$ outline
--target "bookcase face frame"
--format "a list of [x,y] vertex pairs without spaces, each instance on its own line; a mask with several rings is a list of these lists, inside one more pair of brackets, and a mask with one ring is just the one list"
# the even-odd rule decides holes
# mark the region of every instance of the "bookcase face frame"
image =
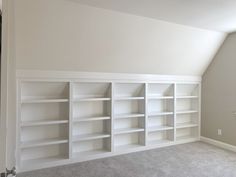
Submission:
[[196,141],[200,139],[200,101],[201,94],[200,90],[201,86],[200,82],[147,82],[125,81],[125,82],[109,80],[100,81],[95,78],[93,81],[89,80],[68,80],[64,81],[52,80],[25,80],[21,78],[18,82],[18,110],[17,143],[17,165],[20,171],[28,171],[32,169],[37,169],[106,157],[171,145]]

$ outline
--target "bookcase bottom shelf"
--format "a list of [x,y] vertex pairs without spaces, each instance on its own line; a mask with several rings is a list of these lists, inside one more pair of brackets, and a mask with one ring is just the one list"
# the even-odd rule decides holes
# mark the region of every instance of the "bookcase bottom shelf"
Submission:
[[54,163],[60,161],[66,160],[70,159],[66,156],[62,155],[58,155],[58,156],[47,157],[35,159],[24,160],[21,162],[21,166],[23,167],[38,166],[42,165],[43,164],[47,164]]

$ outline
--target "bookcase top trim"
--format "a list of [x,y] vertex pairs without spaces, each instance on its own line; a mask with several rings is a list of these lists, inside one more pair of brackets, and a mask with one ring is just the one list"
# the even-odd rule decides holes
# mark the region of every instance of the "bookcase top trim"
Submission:
[[201,82],[202,79],[201,76],[175,75],[165,75],[143,74],[139,74],[117,73],[113,73],[91,72],[87,72],[65,71],[57,71],[49,70],[51,71],[33,70],[17,70],[16,72],[16,76],[18,79],[29,80],[63,80],[68,81],[95,80],[105,81],[128,82],[133,81],[140,82],[163,82],[167,83],[176,82],[185,82],[183,83],[192,82]]

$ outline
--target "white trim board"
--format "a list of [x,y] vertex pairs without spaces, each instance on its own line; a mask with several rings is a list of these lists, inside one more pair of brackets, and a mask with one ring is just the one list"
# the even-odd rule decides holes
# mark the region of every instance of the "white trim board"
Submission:
[[204,137],[201,136],[200,139],[201,141],[209,144],[214,145],[221,148],[235,152],[236,152],[236,146],[231,145],[220,141],[215,140],[210,138]]
[[16,75],[18,79],[24,78],[24,80],[29,79],[39,79],[37,80],[46,79],[57,79],[61,80],[66,79],[74,80],[79,79],[94,79],[94,76],[96,76],[96,80],[117,80],[115,81],[123,80],[130,81],[130,80],[134,81],[157,82],[174,82],[172,81],[179,82],[184,82],[182,83],[189,82],[201,82],[202,79],[201,76],[196,76],[166,75],[143,74],[138,74],[118,73],[113,73],[93,72],[88,72],[68,71],[50,71],[30,70],[17,70]]

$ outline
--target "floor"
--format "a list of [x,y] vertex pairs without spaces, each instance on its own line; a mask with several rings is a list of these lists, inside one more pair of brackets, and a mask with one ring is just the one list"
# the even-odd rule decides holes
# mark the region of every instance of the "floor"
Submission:
[[168,147],[152,150],[118,156],[114,157],[86,162],[65,166],[19,174],[18,177],[236,177],[236,153],[224,150],[211,145],[200,142],[192,143]]

